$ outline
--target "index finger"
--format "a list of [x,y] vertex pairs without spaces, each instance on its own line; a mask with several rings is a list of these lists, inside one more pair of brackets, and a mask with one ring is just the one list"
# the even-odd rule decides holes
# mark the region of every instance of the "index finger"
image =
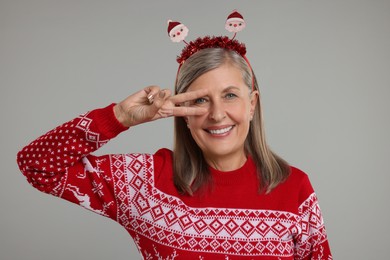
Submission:
[[206,96],[208,93],[208,89],[201,89],[199,90],[191,91],[178,94],[175,95],[170,97],[169,100],[175,104],[183,103],[189,101],[191,101],[198,98]]
[[176,107],[172,109],[172,115],[177,117],[194,116],[198,116],[207,113],[207,109],[206,108],[196,107]]

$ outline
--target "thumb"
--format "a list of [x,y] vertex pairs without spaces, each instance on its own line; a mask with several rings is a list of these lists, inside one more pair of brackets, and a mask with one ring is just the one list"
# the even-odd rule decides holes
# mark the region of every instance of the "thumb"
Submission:
[[166,100],[170,95],[169,94],[169,90],[161,90],[157,93],[156,93],[152,104],[156,110],[156,111],[161,108],[164,104]]

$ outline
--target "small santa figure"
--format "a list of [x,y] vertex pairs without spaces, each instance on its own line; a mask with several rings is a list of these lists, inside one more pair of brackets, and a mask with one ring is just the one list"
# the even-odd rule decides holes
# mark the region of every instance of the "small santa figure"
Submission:
[[186,26],[181,23],[176,21],[168,20],[168,34],[170,38],[173,42],[177,42],[184,41],[185,43],[185,39],[188,34],[189,30]]
[[227,19],[225,25],[225,29],[229,31],[229,32],[233,32],[236,33],[244,29],[246,25],[242,15],[235,10],[227,17]]

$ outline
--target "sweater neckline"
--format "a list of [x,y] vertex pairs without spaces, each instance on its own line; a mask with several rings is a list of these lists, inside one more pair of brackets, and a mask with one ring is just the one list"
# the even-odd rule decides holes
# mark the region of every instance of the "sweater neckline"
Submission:
[[237,183],[237,181],[242,181],[243,179],[247,179],[248,181],[248,178],[244,178],[244,177],[248,177],[248,175],[252,175],[256,172],[256,168],[255,164],[250,156],[248,156],[246,162],[239,168],[234,170],[228,171],[221,171],[209,166],[209,170],[215,184],[224,184]]

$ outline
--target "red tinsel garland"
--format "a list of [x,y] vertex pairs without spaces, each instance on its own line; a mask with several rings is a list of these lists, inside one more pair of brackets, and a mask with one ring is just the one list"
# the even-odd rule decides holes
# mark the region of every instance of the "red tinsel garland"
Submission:
[[237,40],[233,40],[226,36],[220,36],[216,37],[216,36],[211,37],[206,35],[204,38],[200,37],[193,41],[189,42],[185,48],[182,51],[181,55],[177,57],[177,62],[180,64],[184,63],[188,58],[198,51],[202,49],[211,48],[222,48],[235,51],[242,56],[245,56],[246,50],[245,44],[241,43]]

